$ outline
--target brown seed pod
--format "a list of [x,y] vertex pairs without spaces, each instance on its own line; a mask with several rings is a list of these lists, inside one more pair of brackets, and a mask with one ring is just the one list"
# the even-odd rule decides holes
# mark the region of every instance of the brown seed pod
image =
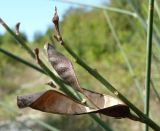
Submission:
[[[26,96],[21,96],[17,97],[17,103],[18,107],[22,108],[27,107],[31,107],[31,108],[45,112],[58,114],[75,115],[82,114],[94,111],[92,110],[88,107],[80,103],[57,91],[53,90],[48,90],[43,92],[30,95]],[[38,99],[35,99],[36,98]]]
[[49,62],[50,62],[52,66],[58,74],[65,82],[76,90],[80,92],[84,92],[83,91],[80,86],[77,78],[74,71],[71,61],[62,54],[55,50],[53,46],[51,44],[47,43],[44,47],[47,53]]
[[87,106],[77,101],[76,101],[69,97],[57,91],[53,90],[47,90],[49,91],[45,91],[38,93],[26,96],[18,96],[17,99],[17,103],[18,107],[22,108],[27,107],[31,107],[31,108],[45,112],[57,114],[70,115],[77,115],[93,113],[100,113],[109,116],[117,118],[124,118],[129,116],[130,114],[129,108],[126,105],[122,104],[118,104],[119,102],[119,100],[115,98],[108,96],[105,97],[106,100],[107,98],[108,104],[106,102],[104,107],[100,109],[94,109]]

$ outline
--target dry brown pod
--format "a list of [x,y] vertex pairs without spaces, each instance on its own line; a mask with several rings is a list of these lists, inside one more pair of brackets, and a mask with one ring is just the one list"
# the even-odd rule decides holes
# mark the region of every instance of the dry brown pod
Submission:
[[50,62],[52,66],[61,78],[69,85],[74,89],[77,91],[81,92],[83,91],[80,86],[77,78],[74,71],[73,66],[70,60],[61,53],[55,50],[55,49],[51,44],[47,43],[44,47],[47,53],[49,62]]
[[98,109],[94,109],[87,106],[57,91],[53,90],[49,90],[41,92],[26,96],[18,96],[17,99],[17,104],[19,108],[31,107],[31,108],[45,112],[57,114],[68,115],[77,115],[93,113],[100,113],[109,116],[117,118],[123,118],[128,117],[130,113],[129,109],[126,105],[122,104],[118,104],[119,102],[119,100],[115,98],[107,97],[105,98],[109,100],[107,101],[112,101],[112,105],[111,102],[108,103],[109,105],[106,104],[105,108]]

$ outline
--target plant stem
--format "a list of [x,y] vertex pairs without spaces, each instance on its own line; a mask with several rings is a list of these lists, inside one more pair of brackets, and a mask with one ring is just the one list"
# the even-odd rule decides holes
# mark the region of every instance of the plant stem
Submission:
[[[148,20],[147,35],[147,50],[146,65],[146,77],[145,86],[146,90],[145,88],[146,91],[145,96],[146,94],[145,99],[145,107],[144,111],[147,117],[149,117],[149,108],[150,92],[150,87],[151,71],[151,66],[152,50],[152,42],[153,26],[153,20],[154,4],[154,0],[149,0],[148,15]],[[145,131],[148,131],[149,129],[149,127],[146,123],[145,127]]]

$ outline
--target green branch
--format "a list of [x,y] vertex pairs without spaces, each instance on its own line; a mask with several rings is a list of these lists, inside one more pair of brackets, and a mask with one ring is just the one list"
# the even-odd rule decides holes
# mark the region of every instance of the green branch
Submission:
[[[146,94],[145,99],[145,107],[144,111],[147,117],[149,117],[149,109],[150,105],[149,107],[150,93],[150,87],[151,71],[151,66],[152,50],[152,42],[153,26],[153,20],[154,4],[154,0],[149,0],[148,15],[148,20],[147,35],[147,50],[146,65],[146,78],[145,85],[146,91],[145,96]],[[146,123],[145,127],[145,131],[148,131],[149,129],[149,127]]]

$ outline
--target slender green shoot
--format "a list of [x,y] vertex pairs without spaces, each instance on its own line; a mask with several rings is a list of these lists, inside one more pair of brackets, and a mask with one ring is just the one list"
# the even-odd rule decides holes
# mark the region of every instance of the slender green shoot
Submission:
[[[144,110],[147,117],[149,117],[149,111],[150,107],[149,109],[150,92],[150,87],[151,71],[151,66],[152,50],[152,42],[153,26],[153,20],[154,4],[154,0],[149,0],[148,15],[148,21],[147,36],[147,50],[146,65],[146,78],[145,85],[146,91],[145,96],[146,94],[145,99],[145,108]],[[149,127],[147,123],[145,126],[145,131],[148,131],[149,129]]]

